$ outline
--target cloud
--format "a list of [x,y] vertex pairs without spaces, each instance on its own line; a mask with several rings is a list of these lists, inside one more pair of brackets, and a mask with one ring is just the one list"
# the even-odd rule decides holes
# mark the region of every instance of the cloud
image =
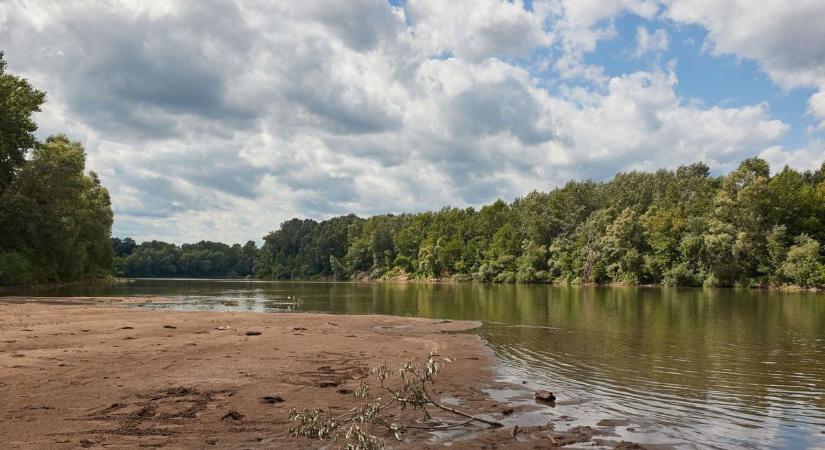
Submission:
[[806,147],[789,150],[784,149],[778,146],[772,146],[760,152],[759,157],[764,159],[770,163],[774,174],[784,167],[788,166],[803,170],[818,170],[825,161],[825,142],[819,140],[815,140]]
[[551,22],[559,37],[561,51],[553,67],[561,77],[571,79],[582,79],[596,83],[603,83],[607,81],[602,67],[584,63],[584,55],[593,52],[600,41],[611,39],[617,35],[614,25],[615,19],[623,14],[632,14],[648,19],[655,17],[660,8],[659,2],[652,0],[547,0],[534,3],[534,8],[546,17],[547,21]]
[[635,57],[638,58],[650,52],[661,52],[667,50],[669,41],[667,32],[662,29],[657,29],[652,33],[648,32],[647,28],[641,26],[637,28],[636,43],[636,48],[634,52]]
[[817,0],[805,0],[790,2],[779,0],[764,0],[757,5],[747,0],[710,1],[704,0],[672,0],[665,14],[670,19],[680,23],[697,24],[708,30],[707,44],[711,51],[718,54],[733,54],[758,61],[764,70],[778,83],[788,88],[818,84],[825,78],[825,46],[820,45],[825,39],[825,27],[821,26],[821,18],[825,13],[825,3]]
[[489,58],[518,57],[527,55],[538,47],[546,47],[552,43],[554,37],[543,28],[543,16],[526,10],[521,1],[471,0],[444,1],[439,0],[415,0],[407,3],[407,16],[412,25],[412,32],[420,45],[431,54],[448,53],[459,58],[471,61],[479,61]]
[[819,127],[825,129],[825,90],[821,89],[816,93],[811,96],[808,101],[808,110],[809,114],[820,120]]
[[[243,241],[257,238],[292,216],[322,218],[345,213],[371,214],[484,204],[499,197],[510,199],[535,189],[550,189],[572,178],[607,178],[618,170],[667,168],[705,158],[716,170],[727,170],[743,157],[763,153],[776,159],[784,155],[780,140],[790,129],[762,103],[730,107],[708,106],[677,95],[677,74],[659,67],[608,76],[601,66],[585,63],[583,57],[615,32],[612,22],[623,13],[655,20],[664,8],[653,1],[511,1],[485,0],[480,2],[409,0],[401,8],[380,0],[332,0],[291,4],[250,1],[157,2],[15,1],[0,4],[0,34],[11,68],[49,91],[49,103],[38,118],[42,134],[64,131],[86,143],[90,167],[99,172],[113,199],[116,235],[146,239]],[[663,51],[668,45],[663,29],[644,27],[638,45],[645,51]],[[819,155],[812,150],[789,154],[793,163],[805,167]],[[811,99],[810,115],[819,115],[820,101]]]
[[705,46],[714,54],[729,54],[754,60],[773,80],[785,89],[801,87],[819,87],[819,92],[809,99],[810,113],[821,120],[825,109],[820,106],[825,85],[825,34],[821,18],[825,16],[825,2],[814,0],[805,0],[790,2],[779,0],[760,1],[758,5],[749,0],[731,0],[720,2],[701,0],[672,0],[665,15],[676,23],[697,24],[708,30]]

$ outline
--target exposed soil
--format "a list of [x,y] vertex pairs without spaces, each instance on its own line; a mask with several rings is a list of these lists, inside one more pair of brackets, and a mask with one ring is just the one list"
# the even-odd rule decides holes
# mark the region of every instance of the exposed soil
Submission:
[[[434,348],[456,360],[444,368],[432,392],[460,399],[463,409],[498,420],[514,410],[489,398],[482,389],[492,387],[492,352],[473,333],[453,333],[477,327],[478,323],[379,316],[336,316],[317,314],[287,314],[182,312],[113,307],[120,299],[0,300],[0,440],[5,448],[316,448],[328,443],[290,436],[290,408],[327,408],[344,411],[353,406],[353,392],[374,367],[384,362],[395,368],[408,359],[425,357]],[[450,436],[452,448],[547,448],[557,446],[599,444],[600,431],[586,427],[556,432],[551,424],[543,427],[489,429],[473,425],[467,433]],[[387,441],[399,448],[444,448],[443,438],[420,430],[406,434],[404,442]],[[125,302],[137,303],[150,301],[131,298]],[[624,442],[622,448],[640,448]]]

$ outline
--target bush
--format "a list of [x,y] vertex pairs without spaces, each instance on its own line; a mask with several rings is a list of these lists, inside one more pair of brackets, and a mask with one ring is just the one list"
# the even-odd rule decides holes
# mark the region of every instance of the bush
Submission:
[[494,277],[493,281],[496,283],[515,283],[517,279],[516,272],[509,270],[507,270],[500,273]]
[[825,270],[821,261],[820,249],[820,245],[817,241],[802,233],[796,240],[796,244],[789,249],[785,260],[779,269],[780,274],[796,285],[803,287],[812,287],[825,285],[825,276],[822,275]]
[[725,286],[719,279],[715,274],[711,273],[705,279],[703,283],[704,288],[705,287],[712,287],[710,288],[719,287],[725,287]]
[[451,280],[457,282],[469,282],[473,281],[473,277],[471,275],[458,273],[459,274],[456,274],[452,275]]
[[702,284],[699,280],[699,278],[695,272],[687,265],[689,264],[683,262],[666,271],[663,280],[663,284],[667,286],[701,286]]
[[22,254],[15,252],[0,252],[0,285],[26,285],[34,283],[37,278],[34,268],[28,259]]
[[397,266],[383,273],[382,279],[389,279],[404,278],[408,276],[407,271],[402,267]]
[[410,258],[406,256],[402,255],[397,255],[393,263],[394,266],[403,269],[406,273],[410,273],[414,271],[415,267],[414,261]]

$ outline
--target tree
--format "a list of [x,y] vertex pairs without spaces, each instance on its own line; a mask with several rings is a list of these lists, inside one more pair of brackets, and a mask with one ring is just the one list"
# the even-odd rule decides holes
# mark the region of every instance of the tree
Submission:
[[123,239],[112,237],[111,240],[113,249],[115,256],[120,257],[126,257],[132,254],[137,247],[137,244],[133,238],[127,237]]
[[521,254],[517,259],[517,272],[516,277],[519,282],[532,283],[536,282],[549,281],[549,274],[547,270],[547,258],[548,252],[546,247],[526,238],[523,242]]
[[639,219],[644,239],[649,248],[644,257],[645,270],[651,275],[653,281],[663,281],[668,270],[675,265],[679,258],[679,245],[685,230],[686,220],[681,210],[676,207],[665,207],[653,206]]
[[812,287],[825,285],[825,268],[822,263],[822,257],[820,251],[820,243],[808,236],[803,234],[796,238],[796,243],[788,251],[786,259],[780,268],[780,273],[787,279],[798,286],[805,287]]
[[31,159],[25,162],[0,198],[0,226],[4,231],[0,245],[4,252],[15,252],[18,260],[26,260],[35,273],[30,279],[42,281],[69,281],[108,274],[111,270],[113,257],[110,235],[113,217],[108,193],[95,173],[85,174],[85,152],[80,143],[71,141],[65,136],[57,135],[36,146]]
[[613,281],[631,284],[637,284],[645,279],[643,255],[646,251],[643,241],[642,228],[636,211],[629,207],[624,209],[612,223],[606,229],[602,245],[604,251],[607,274]]
[[25,79],[5,72],[7,64],[4,58],[4,53],[0,51],[0,193],[12,182],[16,171],[24,165],[26,152],[36,145],[37,141],[34,135],[37,128],[32,116],[35,112],[39,112],[42,105],[45,101],[45,93],[35,89]]

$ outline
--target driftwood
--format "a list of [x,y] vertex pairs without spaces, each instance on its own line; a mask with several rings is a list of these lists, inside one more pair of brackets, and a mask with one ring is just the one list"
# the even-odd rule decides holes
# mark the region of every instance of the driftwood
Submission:
[[[413,360],[406,363],[397,371],[399,383],[393,384],[392,373],[385,364],[371,371],[379,383],[374,384],[364,381],[353,397],[363,401],[362,405],[354,407],[345,413],[334,416],[327,411],[316,409],[292,410],[289,415],[297,425],[291,430],[292,434],[309,438],[336,441],[346,448],[371,449],[384,448],[383,440],[371,433],[373,429],[383,429],[400,441],[404,432],[410,429],[441,430],[465,426],[475,422],[492,427],[503,427],[501,423],[471,414],[443,404],[436,400],[428,389],[444,363],[453,362],[450,358],[440,356],[434,349],[422,365]],[[395,415],[388,411],[401,411],[408,408],[421,412],[424,420],[420,423],[409,423],[394,421]],[[429,408],[434,408],[462,418],[463,420],[452,422],[433,421]]]

